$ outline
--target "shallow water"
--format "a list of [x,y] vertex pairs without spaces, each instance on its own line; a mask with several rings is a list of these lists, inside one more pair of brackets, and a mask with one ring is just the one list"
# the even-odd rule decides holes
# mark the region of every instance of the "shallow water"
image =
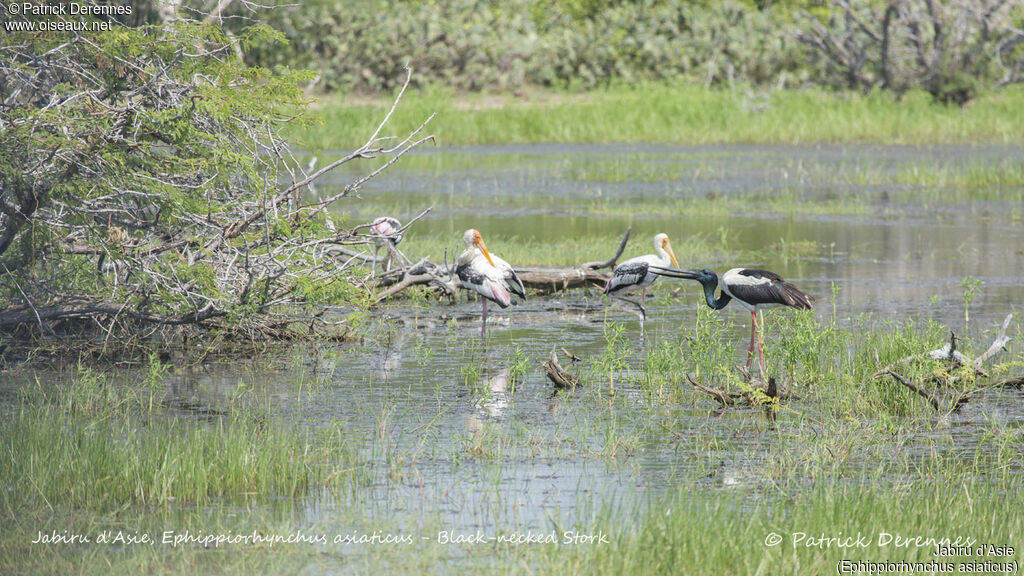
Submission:
[[[1019,161],[1024,151],[1017,147],[896,147],[862,146],[775,147],[755,146],[677,147],[645,145],[507,145],[426,150],[416,158],[416,168],[391,170],[365,186],[359,195],[376,210],[393,206],[391,213],[404,221],[429,205],[433,210],[411,233],[450,236],[455,250],[460,232],[472,226],[488,234],[544,242],[567,236],[620,236],[628,225],[634,229],[626,256],[649,252],[649,237],[666,231],[677,247],[693,236],[716,239],[725,234],[729,249],[757,255],[749,261],[680,262],[683,267],[709,267],[721,271],[738,265],[771,268],[825,302],[834,284],[840,289],[836,305],[839,316],[851,317],[865,312],[902,318],[925,314],[962,329],[963,278],[970,276],[984,282],[970,308],[978,326],[998,321],[1020,301],[1019,283],[1024,274],[1024,206],[1001,197],[1020,197],[1020,190],[988,190],[981,201],[943,200],[973,195],[970,190],[921,191],[897,182],[897,176],[918,170],[955,170]],[[715,198],[794,196],[796,204],[814,205],[822,201],[853,203],[848,214],[820,213],[797,206],[788,211],[759,212],[762,201],[726,214],[693,214],[666,212],[631,217],[629,205],[711,195]],[[353,222],[376,217],[375,212],[360,212],[360,201],[338,204],[338,210],[351,213]],[[650,174],[650,165],[667,166],[654,181],[636,181]],[[353,170],[332,175],[334,182],[348,181]],[[604,206],[625,206],[609,216]],[[850,184],[866,178],[874,184]],[[429,170],[433,158],[441,169]],[[415,247],[405,244],[402,248],[415,254]],[[601,180],[610,175],[622,181]],[[608,163],[617,166],[607,174]]]
[[[756,410],[719,411],[703,397],[681,405],[664,405],[636,384],[647,351],[661,339],[679,338],[702,304],[697,287],[662,280],[655,288],[644,331],[634,311],[620,304],[608,308],[597,290],[537,297],[491,317],[487,350],[479,349],[479,303],[460,297],[457,304],[421,307],[402,302],[381,311],[364,343],[283,350],[262,359],[220,360],[180,371],[166,379],[164,403],[184,415],[208,418],[227,408],[240,381],[258,392],[281,418],[321,427],[341,426],[366,460],[365,480],[350,491],[324,491],[300,502],[294,524],[338,531],[350,527],[354,509],[368,531],[378,522],[416,532],[438,527],[467,531],[547,529],[583,521],[608,506],[642,504],[651,494],[688,482],[713,490],[760,489],[773,434],[787,434],[787,415],[772,426]],[[966,162],[998,162],[1021,157],[1018,148],[808,147],[712,147],[519,145],[447,148],[416,153],[412,167],[400,163],[363,188],[360,195],[374,206],[393,204],[411,210],[391,213],[404,221],[429,204],[434,210],[415,227],[416,234],[458,236],[471,226],[487,234],[545,241],[567,234],[618,237],[628,225],[634,230],[626,256],[647,252],[650,236],[665,230],[677,245],[694,235],[717,239],[726,228],[730,249],[757,256],[750,261],[680,262],[685,267],[760,266],[776,271],[818,298],[817,316],[845,321],[868,313],[879,321],[933,318],[963,333],[963,277],[970,276],[983,281],[971,306],[970,336],[992,329],[1022,298],[1024,230],[1018,206],[991,194],[981,202],[900,203],[901,184],[852,185],[834,175],[870,172],[877,181],[916,165],[959,166]],[[736,197],[771,194],[777,190],[811,203],[856,195],[861,205],[845,214],[740,212],[736,214],[635,216],[590,213],[603,202],[638,205],[680,197]],[[607,320],[624,323],[634,377],[617,382],[614,403],[607,398],[605,382],[575,394],[554,394],[539,365],[553,347],[565,347],[589,360],[602,354]],[[1019,426],[1024,420],[1024,394],[1008,390],[977,395],[965,409],[926,431],[911,431],[906,453],[941,451],[971,453],[986,422]],[[721,312],[735,328],[730,346],[741,363],[749,330],[748,314],[733,306]],[[880,466],[874,454],[850,459],[848,474]],[[355,173],[349,169],[318,185],[323,195]],[[368,220],[380,214],[360,212],[359,201],[347,201],[337,209]],[[24,375],[3,385],[4,397],[31,377]],[[671,300],[664,295],[682,285],[683,291]],[[401,247],[415,254],[412,240]]]

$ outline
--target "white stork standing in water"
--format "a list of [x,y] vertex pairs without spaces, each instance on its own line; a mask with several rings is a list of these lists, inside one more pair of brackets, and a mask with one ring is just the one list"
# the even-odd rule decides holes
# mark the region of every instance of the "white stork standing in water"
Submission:
[[[802,291],[773,272],[758,269],[734,268],[723,274],[721,280],[712,270],[683,270],[660,267],[652,267],[652,271],[658,275],[699,281],[703,288],[707,305],[713,309],[720,310],[734,299],[752,314],[752,329],[747,364],[748,370],[751,362],[757,332],[758,318],[757,313],[763,309],[778,306],[784,306],[809,310],[813,308],[814,298]],[[764,367],[763,341],[758,337],[759,366],[763,373]],[[721,289],[720,297],[716,298],[714,292],[719,285]]]
[[[616,266],[611,277],[607,283],[604,292],[608,294],[638,306],[644,318],[646,318],[646,289],[657,279],[657,275],[650,268],[654,266],[667,267],[671,265],[678,268],[678,263],[672,249],[667,235],[662,232],[654,236],[654,245],[656,253],[629,259]],[[640,303],[624,298],[623,294],[639,289],[643,290]]]
[[481,333],[482,341],[486,342],[487,300],[495,302],[502,308],[507,308],[512,302],[511,293],[525,299],[525,290],[521,281],[509,264],[488,251],[480,233],[474,229],[468,229],[462,237],[466,248],[460,255],[457,262],[456,274],[460,280],[462,287],[480,294],[482,306],[482,324]]
[[375,269],[378,254],[381,249],[385,249],[387,255],[384,262],[385,271],[390,271],[393,260],[393,254],[391,249],[386,246],[386,243],[390,243],[393,248],[402,241],[402,234],[400,233],[401,225],[398,219],[387,216],[376,218],[370,225],[371,235],[374,235],[374,246],[375,244],[373,269]]

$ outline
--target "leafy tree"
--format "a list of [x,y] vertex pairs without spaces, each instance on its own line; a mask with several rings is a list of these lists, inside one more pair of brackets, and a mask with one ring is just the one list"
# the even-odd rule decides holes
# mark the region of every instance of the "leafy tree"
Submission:
[[[71,334],[133,340],[175,326],[200,324],[247,336],[284,334],[300,313],[304,329],[328,325],[321,317],[325,303],[358,305],[366,299],[348,277],[358,260],[343,254],[341,244],[366,242],[366,237],[335,222],[325,208],[358,187],[364,177],[332,197],[315,201],[302,197],[303,187],[333,167],[357,159],[392,153],[394,159],[427,138],[405,140],[385,150],[378,130],[366,145],[312,175],[304,172],[292,156],[281,132],[290,124],[310,121],[301,87],[312,74],[283,68],[274,71],[245,64],[242,55],[247,46],[281,40],[280,33],[257,23],[229,33],[213,17],[190,19],[182,8],[161,21],[130,27],[123,23],[140,15],[89,17],[83,21],[105,23],[102,30],[12,32],[0,47],[0,331],[56,337]],[[17,21],[38,23],[44,19],[21,15]]]

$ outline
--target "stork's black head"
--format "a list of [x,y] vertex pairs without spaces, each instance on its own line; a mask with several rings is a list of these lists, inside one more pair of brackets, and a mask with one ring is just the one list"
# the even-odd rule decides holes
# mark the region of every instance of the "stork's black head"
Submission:
[[712,271],[708,269],[697,270],[695,269],[678,269],[653,266],[649,269],[658,275],[684,279],[695,280],[706,286],[717,287],[718,281],[717,275]]
[[691,279],[695,280],[703,285],[708,286],[717,287],[718,283],[718,276],[714,271],[705,268],[700,270],[691,270],[692,275]]

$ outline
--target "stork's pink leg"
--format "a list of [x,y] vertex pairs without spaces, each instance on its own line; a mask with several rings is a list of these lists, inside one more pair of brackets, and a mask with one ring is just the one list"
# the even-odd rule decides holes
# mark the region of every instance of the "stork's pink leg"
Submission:
[[482,309],[482,325],[481,332],[482,344],[485,345],[486,341],[486,332],[487,310],[487,299],[481,295]]
[[752,330],[751,335],[750,344],[748,348],[748,359],[746,365],[746,367],[748,370],[752,359],[755,342],[757,320],[755,311],[752,311]]
[[762,373],[763,374],[765,366],[764,362],[763,347],[763,333],[759,331],[758,336],[759,365]]

